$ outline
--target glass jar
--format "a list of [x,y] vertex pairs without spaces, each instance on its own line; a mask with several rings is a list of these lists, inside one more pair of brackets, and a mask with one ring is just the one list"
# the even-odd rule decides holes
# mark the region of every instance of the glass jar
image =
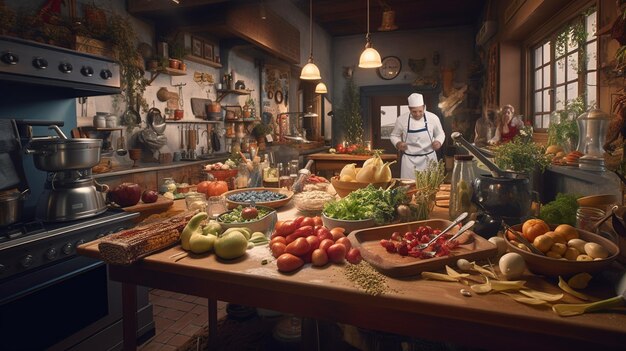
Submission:
[[476,206],[471,202],[473,190],[472,185],[476,177],[475,176],[473,166],[473,155],[454,155],[454,163],[451,181],[451,188],[449,204],[449,218],[452,220],[456,218],[460,214],[464,212],[472,213],[476,211]]
[[594,231],[598,228],[593,228],[595,224],[605,215],[605,211],[597,208],[591,207],[579,207],[576,212],[576,228],[589,231]]
[[174,178],[164,178],[163,183],[160,188],[160,192],[163,193],[170,192],[174,193],[176,191],[176,187],[177,189],[176,182],[172,179]]
[[[289,167],[289,163],[279,163],[278,166],[278,175],[279,173],[278,186],[280,188],[284,188],[290,191],[293,184],[293,181],[290,175]],[[297,174],[296,172],[296,176],[297,178]]]
[[207,213],[211,219],[215,219],[221,214],[228,211],[228,207],[225,196],[211,196],[207,201]]
[[238,174],[236,178],[235,179],[235,189],[246,188],[248,187],[249,177],[249,171],[247,165],[247,163],[243,162],[238,166]]
[[205,213],[207,209],[206,194],[197,192],[188,192],[185,196],[185,202],[188,210],[198,210]]

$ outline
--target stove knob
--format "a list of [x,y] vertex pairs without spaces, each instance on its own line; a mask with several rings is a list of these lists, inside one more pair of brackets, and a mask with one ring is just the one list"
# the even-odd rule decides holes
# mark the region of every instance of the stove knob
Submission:
[[20,263],[23,268],[27,268],[31,266],[32,265],[34,260],[32,255],[26,255],[28,256],[24,256],[20,261]]
[[66,73],[67,74],[72,72],[73,68],[73,66],[69,63],[63,63],[59,64],[59,69],[62,73]]
[[48,67],[48,62],[46,59],[39,57],[37,57],[33,59],[32,64],[35,68],[40,69],[44,69]]
[[16,55],[10,52],[5,52],[1,57],[2,62],[6,63],[7,64],[14,65],[18,63],[19,61],[19,57]]
[[62,250],[65,255],[68,255],[72,253],[73,247],[72,243],[67,243],[63,246]]
[[50,248],[46,251],[45,256],[48,260],[53,260],[57,257],[58,253],[56,249],[54,248]]
[[81,74],[87,77],[89,77],[93,76],[94,71],[92,67],[88,66],[83,66],[81,69]]
[[111,71],[107,69],[102,69],[100,73],[101,78],[106,80],[107,79],[111,79],[112,77],[112,73]]

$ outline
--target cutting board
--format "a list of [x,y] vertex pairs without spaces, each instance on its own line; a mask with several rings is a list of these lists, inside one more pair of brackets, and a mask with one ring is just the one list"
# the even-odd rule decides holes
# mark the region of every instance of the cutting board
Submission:
[[211,100],[207,99],[197,98],[191,98],[191,102],[192,112],[195,117],[200,118],[205,118],[207,117],[206,110],[206,105],[210,104]]
[[127,212],[140,212],[142,213],[147,212],[154,213],[164,211],[173,205],[174,201],[165,197],[159,194],[157,201],[153,203],[146,203],[140,202],[134,206],[124,207],[123,210]]
[[[458,259],[463,258],[472,261],[492,257],[497,254],[497,247],[487,240],[472,232],[468,231],[457,239],[460,245],[452,251],[451,255],[443,257],[436,257],[425,259],[416,258],[411,256],[402,256],[396,253],[389,253],[380,243],[380,239],[390,239],[392,233],[397,231],[403,234],[408,231],[412,232],[420,226],[428,225],[435,229],[445,229],[451,222],[447,220],[425,220],[364,229],[354,231],[348,235],[353,247],[359,248],[363,259],[369,263],[383,274],[393,277],[416,275],[424,271],[435,271],[443,268],[447,265],[455,266]],[[453,234],[458,230],[457,226],[449,232]]]

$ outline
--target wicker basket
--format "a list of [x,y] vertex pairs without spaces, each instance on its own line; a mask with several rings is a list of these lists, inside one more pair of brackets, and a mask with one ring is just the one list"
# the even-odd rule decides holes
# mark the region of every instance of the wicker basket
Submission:
[[239,170],[235,169],[230,169],[228,170],[218,170],[204,171],[208,174],[211,174],[214,178],[216,180],[226,181],[237,176]]

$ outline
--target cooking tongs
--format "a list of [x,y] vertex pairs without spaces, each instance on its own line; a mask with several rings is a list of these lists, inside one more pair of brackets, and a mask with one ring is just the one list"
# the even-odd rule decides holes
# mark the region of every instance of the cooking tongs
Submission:
[[508,178],[510,179],[527,178],[526,174],[502,170],[497,166],[488,158],[478,150],[475,146],[470,143],[463,137],[461,133],[457,132],[453,132],[451,135],[452,140],[456,143],[464,147],[474,156],[484,164],[489,170],[491,174],[494,178]]

